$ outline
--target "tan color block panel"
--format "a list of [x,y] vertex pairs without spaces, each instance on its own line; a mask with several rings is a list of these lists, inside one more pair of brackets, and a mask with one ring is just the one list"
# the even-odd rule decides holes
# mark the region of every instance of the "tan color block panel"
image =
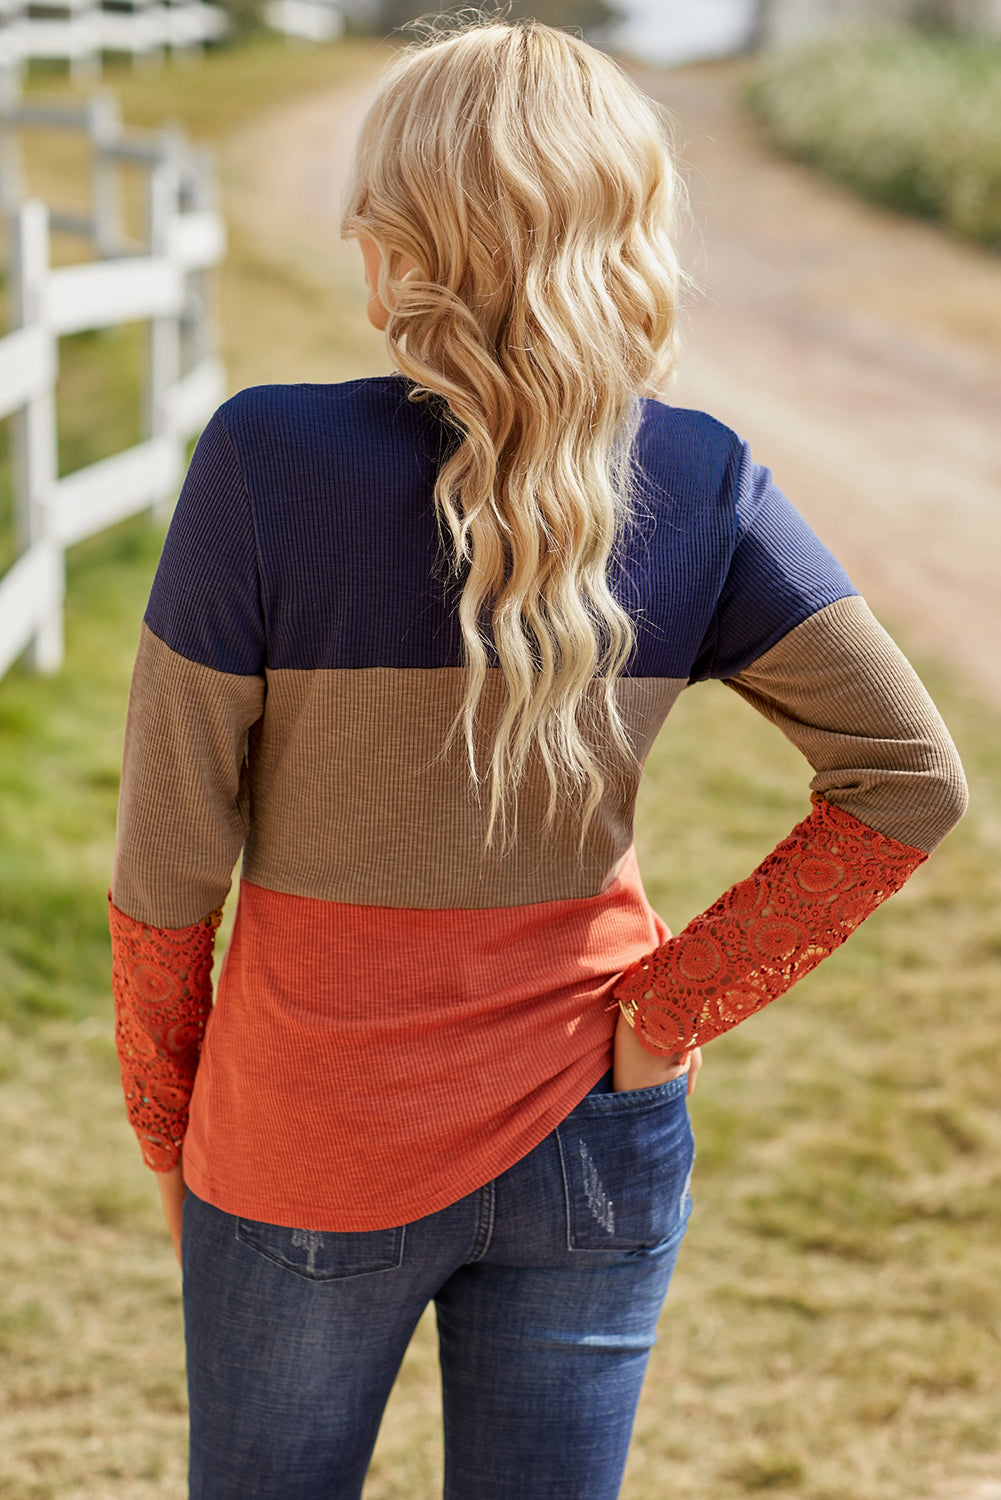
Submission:
[[816,612],[728,684],[782,731],[815,768],[811,789],[868,826],[907,845],[929,853],[956,822],[966,807],[966,786],[959,757],[941,717],[912,667],[860,597],[849,597]]
[[[551,829],[543,830],[549,785],[540,766],[532,766],[518,798],[516,834],[505,848],[486,849],[487,806],[476,801],[461,740],[443,749],[463,692],[463,673],[458,669],[372,669],[346,671],[279,670],[269,673],[267,709],[252,744],[252,823],[243,865],[247,878],[268,888],[320,899],[388,907],[481,909],[585,898],[610,885],[632,843],[632,821],[640,768],[618,768],[608,776],[606,791],[581,852],[578,811],[569,799],[558,812]],[[681,679],[621,680],[618,700],[641,762],[663,721],[685,684]],[[491,673],[482,703],[484,734],[489,736],[504,688],[500,673]]]
[[125,738],[112,897],[119,910],[149,925],[178,928],[198,921],[223,904],[247,830],[249,789],[246,761],[248,731],[263,712],[265,680],[224,673],[190,661],[174,652],[143,624],[131,685]]
[[[593,896],[609,886],[631,844],[638,767],[614,770],[582,851],[577,807],[568,798],[548,831],[544,826],[549,784],[538,764],[531,769],[518,801],[518,831],[508,845],[485,849],[486,813],[471,785],[461,741],[443,749],[461,699],[463,675],[458,669],[274,670],[265,680],[217,672],[178,656],[144,626],[130,694],[113,895],[119,909],[153,926],[182,927],[199,920],[223,901],[245,838],[244,871],[255,883],[277,891],[346,903],[417,909],[506,907]],[[965,784],[953,744],[917,676],[861,600],[851,597],[815,614],[733,680],[731,686],[785,733],[813,765],[815,790],[865,824],[926,851],[948,831],[965,805]],[[622,679],[617,688],[621,709],[641,762],[684,685],[681,679]],[[504,682],[494,672],[484,693],[483,732],[487,737],[498,713]]]

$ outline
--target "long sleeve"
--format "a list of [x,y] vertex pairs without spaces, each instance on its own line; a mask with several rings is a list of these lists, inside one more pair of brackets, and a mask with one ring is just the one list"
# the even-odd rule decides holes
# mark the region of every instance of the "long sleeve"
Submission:
[[[966,810],[966,788],[959,760],[945,726],[911,666],[854,592],[812,613],[758,656],[748,644],[747,618],[755,616],[757,597],[774,598],[778,573],[789,576],[753,521],[741,546],[712,631],[712,655],[699,675],[718,676],[786,734],[813,766],[812,810],[749,876],[735,885],[681,931],[626,972],[614,993],[642,1043],[651,1051],[677,1053],[710,1041],[779,996],[838,947],[881,902],[898,890]],[[786,502],[769,493],[754,515]]]
[[142,629],[129,697],[110,914],[117,1045],[128,1112],[148,1166],[165,1171],[178,1162],[203,1034],[212,1003],[211,971],[215,928],[246,833],[248,813],[248,733],[264,709],[263,634],[249,496],[220,416],[216,415],[199,442],[170,528]]

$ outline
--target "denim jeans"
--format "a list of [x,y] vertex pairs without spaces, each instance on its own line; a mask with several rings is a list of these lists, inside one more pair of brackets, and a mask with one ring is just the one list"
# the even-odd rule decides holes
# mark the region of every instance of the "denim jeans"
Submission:
[[613,1094],[609,1074],[532,1153],[480,1190],[414,1223],[379,1231],[326,1233],[279,1227],[231,1216],[188,1194],[183,1214],[184,1295],[191,1419],[191,1500],[358,1500],[385,1404],[411,1335],[430,1300],[436,1306],[443,1385],[446,1500],[612,1500],[619,1492],[635,1410],[660,1312],[690,1210],[689,1184],[693,1150],[684,1076],[650,1089]]

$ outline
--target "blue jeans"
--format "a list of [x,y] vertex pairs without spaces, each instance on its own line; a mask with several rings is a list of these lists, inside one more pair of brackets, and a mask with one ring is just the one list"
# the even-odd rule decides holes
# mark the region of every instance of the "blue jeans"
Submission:
[[634,1415],[658,1319],[690,1210],[689,1184],[693,1150],[684,1076],[650,1089],[613,1094],[609,1074],[535,1150],[495,1180],[445,1209],[402,1227],[355,1233],[282,1228],[231,1216],[188,1194],[183,1213],[184,1296],[191,1420],[191,1500],[358,1500],[387,1398],[412,1333],[430,1300],[436,1305],[443,1385],[446,1500],[612,1500],[619,1492]]

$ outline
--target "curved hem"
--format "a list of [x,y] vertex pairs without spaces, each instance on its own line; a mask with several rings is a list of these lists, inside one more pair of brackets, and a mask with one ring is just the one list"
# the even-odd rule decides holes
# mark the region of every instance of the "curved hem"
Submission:
[[[585,1075],[588,1085],[581,1090],[573,1089],[570,1103],[562,1102],[544,1112],[527,1134],[528,1144],[509,1159],[506,1153],[494,1161],[488,1156],[479,1157],[475,1168],[470,1167],[470,1180],[458,1180],[451,1186],[433,1194],[419,1204],[411,1198],[395,1200],[382,1211],[352,1213],[320,1211],[315,1204],[311,1207],[279,1194],[253,1201],[238,1194],[231,1194],[196,1162],[184,1161],[185,1182],[198,1197],[221,1211],[235,1216],[278,1226],[323,1232],[362,1232],[388,1229],[415,1222],[445,1209],[486,1185],[525,1158],[573,1111],[608,1071],[609,1060],[603,1056],[600,1069]],[[420,1174],[407,1174],[409,1181]]]

